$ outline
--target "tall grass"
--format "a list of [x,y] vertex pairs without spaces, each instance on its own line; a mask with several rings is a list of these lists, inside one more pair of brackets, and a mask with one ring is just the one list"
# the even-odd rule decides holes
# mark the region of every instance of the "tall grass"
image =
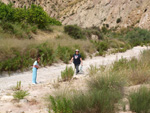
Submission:
[[63,81],[70,80],[73,78],[74,72],[73,68],[71,67],[66,67],[64,71],[61,72],[61,77]]
[[134,112],[139,113],[149,113],[150,111],[150,90],[149,89],[145,87],[141,87],[137,92],[132,92],[129,96],[130,109]]
[[[87,85],[88,87],[88,91],[84,92],[80,91],[75,92],[71,92],[67,95],[56,96],[55,99],[56,99],[55,102],[60,101],[62,101],[63,98],[67,99],[70,103],[70,107],[69,107],[72,112],[81,113],[107,113],[112,112],[110,113],[115,113],[115,108],[114,104],[117,103],[122,96],[122,93],[124,84],[123,79],[122,79],[118,76],[114,74],[110,73],[106,75],[105,76],[106,72],[104,75],[99,75],[92,77],[92,79],[88,81]],[[50,100],[53,107],[53,103],[52,100]],[[62,112],[61,110],[60,112]]]
[[88,72],[89,76],[93,76],[99,72],[100,70],[96,65],[94,66],[95,65],[90,65],[89,69],[88,67]]
[[139,59],[135,58],[133,58],[129,60],[125,59],[121,59],[118,61],[114,62],[114,64],[112,66],[112,71],[122,74],[122,76],[126,76],[124,77],[128,78],[128,83],[131,85],[135,85],[140,84],[149,83],[150,77],[149,71],[150,69],[150,64],[149,66],[150,61],[148,57],[149,57],[150,53],[148,49],[146,52],[145,50],[142,54],[141,52],[141,55]]

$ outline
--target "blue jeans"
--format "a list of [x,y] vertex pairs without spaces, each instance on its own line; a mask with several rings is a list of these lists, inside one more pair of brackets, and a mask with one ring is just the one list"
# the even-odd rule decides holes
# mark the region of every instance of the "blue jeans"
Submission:
[[31,70],[33,71],[32,76],[32,83],[38,83],[36,82],[37,74],[37,70],[38,69],[34,68]]

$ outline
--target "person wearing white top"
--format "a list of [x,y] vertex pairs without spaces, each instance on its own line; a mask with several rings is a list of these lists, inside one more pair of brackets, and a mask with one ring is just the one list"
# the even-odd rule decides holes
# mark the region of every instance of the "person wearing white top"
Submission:
[[39,68],[39,64],[38,63],[40,62],[40,58],[38,57],[36,61],[34,62],[32,72],[33,70],[32,77],[32,84],[37,84],[36,80],[37,76],[37,69]]

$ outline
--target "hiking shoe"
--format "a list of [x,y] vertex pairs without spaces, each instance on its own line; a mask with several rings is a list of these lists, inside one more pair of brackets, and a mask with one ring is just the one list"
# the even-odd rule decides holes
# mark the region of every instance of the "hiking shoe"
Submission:
[[32,83],[34,85],[38,83]]

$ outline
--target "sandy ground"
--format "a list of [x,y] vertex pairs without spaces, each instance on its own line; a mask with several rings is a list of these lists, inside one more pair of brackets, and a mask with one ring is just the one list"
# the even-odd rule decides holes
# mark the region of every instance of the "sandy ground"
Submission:
[[[134,48],[123,53],[119,53],[108,55],[104,57],[93,57],[92,59],[88,59],[84,60],[83,65],[83,69],[84,73],[83,75],[75,76],[78,78],[71,81],[73,82],[67,82],[59,83],[57,82],[60,77],[61,71],[65,69],[66,65],[67,64],[55,64],[49,67],[41,68],[38,71],[38,76],[37,80],[39,84],[35,85],[31,84],[32,75],[32,71],[28,71],[23,73],[15,73],[9,76],[3,77],[0,78],[0,113],[24,113],[22,112],[29,113],[47,113],[47,110],[44,99],[45,95],[51,94],[51,93],[57,89],[60,89],[66,87],[75,87],[77,90],[79,87],[83,89],[86,87],[83,82],[86,77],[87,73],[87,70],[90,65],[107,65],[113,63],[113,62],[122,58],[126,58],[129,59],[133,57],[138,57],[143,50],[150,49],[146,47],[142,47],[138,46],[139,47],[134,47]],[[13,93],[11,87],[16,86],[17,81],[21,81],[23,86],[22,89],[27,90],[28,90],[30,94],[27,98],[28,102],[22,101],[24,102],[15,102],[12,97]],[[73,68],[73,64],[69,64],[68,66],[72,66]]]

